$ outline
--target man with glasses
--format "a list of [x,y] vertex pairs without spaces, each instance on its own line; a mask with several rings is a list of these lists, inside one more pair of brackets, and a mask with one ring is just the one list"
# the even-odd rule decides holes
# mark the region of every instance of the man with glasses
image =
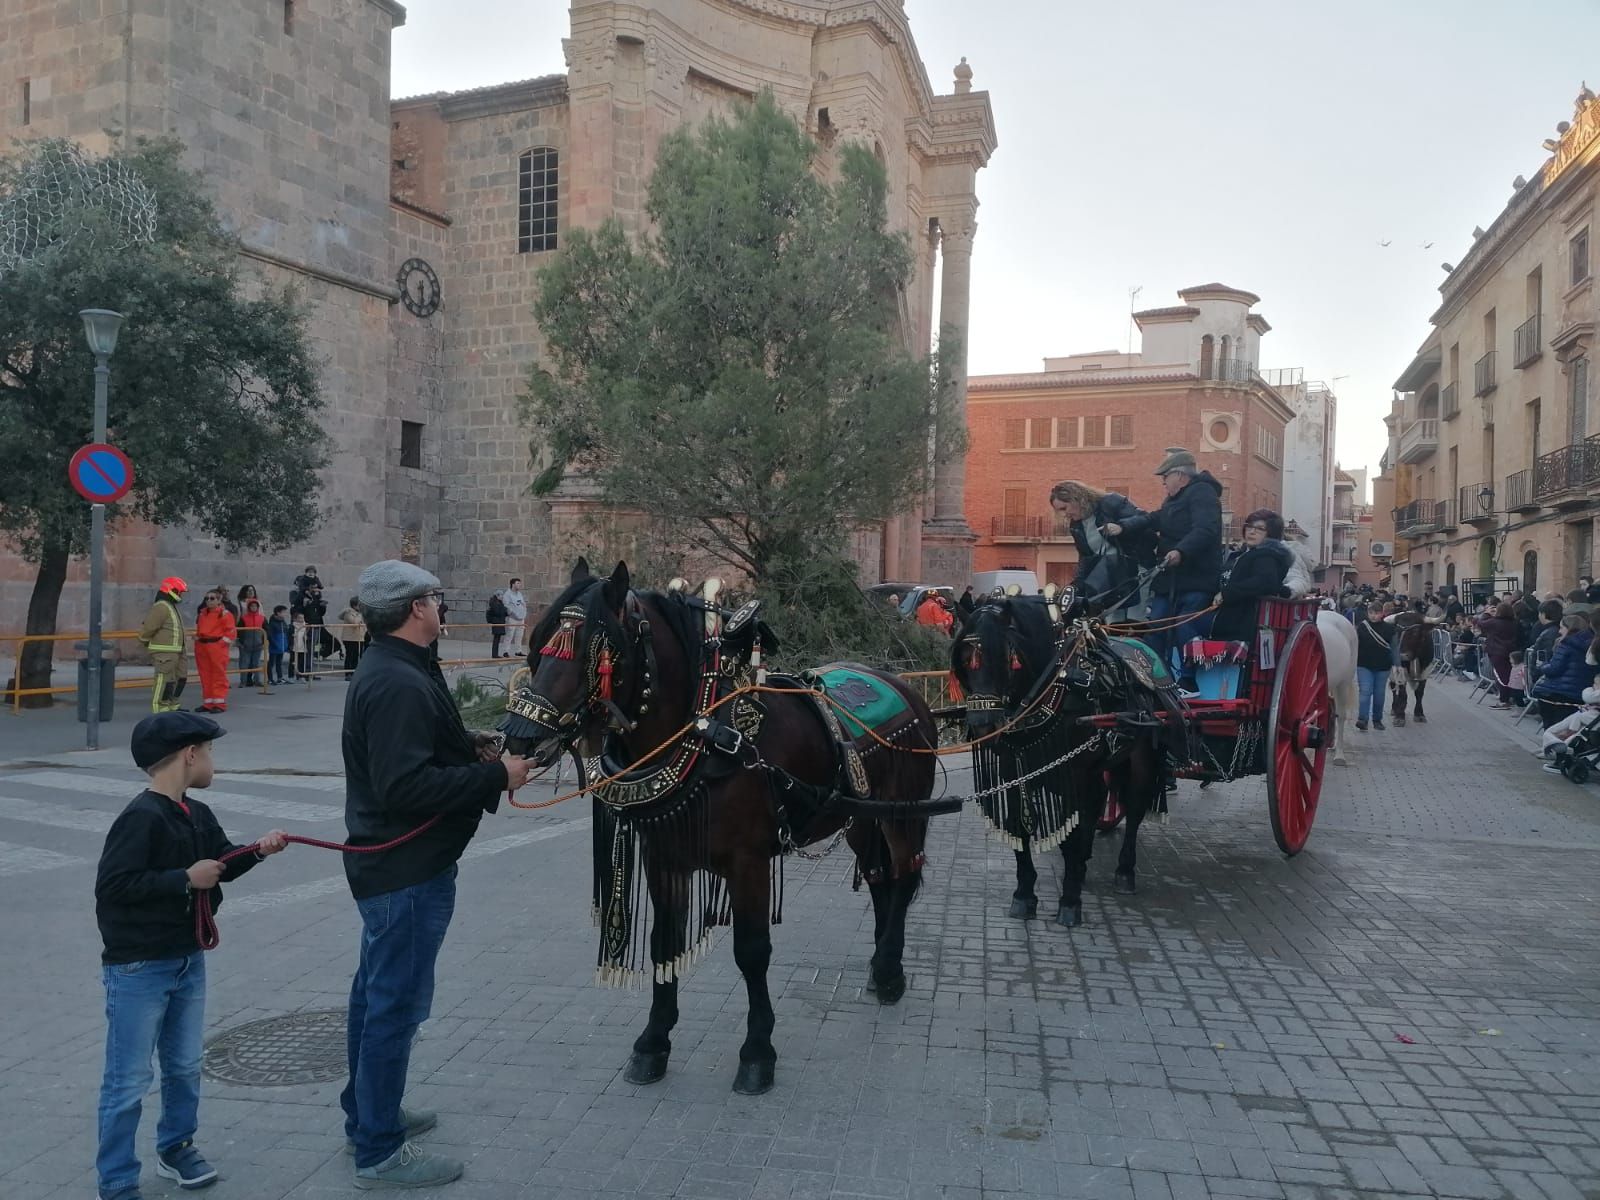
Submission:
[[517,756],[501,757],[496,735],[467,731],[429,645],[439,637],[442,594],[438,578],[412,564],[388,559],[366,568],[358,582],[358,600],[372,638],[354,674],[345,702],[342,742],[347,784],[346,821],[351,845],[376,847],[404,838],[432,819],[438,823],[389,850],[345,854],[345,872],[364,927],[348,1011],[349,1081],[341,1096],[348,1150],[354,1154],[357,1189],[416,1188],[448,1183],[463,1173],[460,1161],[420,1150],[411,1140],[434,1126],[436,1114],[401,1108],[412,1040],[431,1009],[436,961],[453,913],[458,861],[485,814],[497,810],[499,795],[525,785],[531,763]]
[[195,711],[205,713],[221,713],[226,711],[230,685],[228,667],[231,648],[237,637],[236,622],[231,612],[223,605],[221,594],[213,590],[206,592],[196,626],[195,660],[202,687],[202,702]]

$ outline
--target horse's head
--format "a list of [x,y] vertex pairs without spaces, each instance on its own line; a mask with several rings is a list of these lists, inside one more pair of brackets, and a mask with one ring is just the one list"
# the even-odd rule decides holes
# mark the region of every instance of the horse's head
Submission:
[[1014,595],[985,597],[957,631],[951,650],[951,672],[964,694],[968,737],[982,735],[1019,710],[1036,684],[1055,664],[1060,622],[1069,614],[1072,600],[1067,597],[1068,611],[1061,611],[1052,597]]
[[580,558],[564,591],[537,622],[528,641],[528,675],[511,696],[501,728],[507,735],[506,747],[512,754],[530,755],[538,766],[548,766],[584,736],[596,733],[619,715],[614,697],[628,695],[642,682],[629,677],[639,672],[629,652],[625,622],[631,589],[627,564],[619,562],[609,577],[594,577],[585,560]]

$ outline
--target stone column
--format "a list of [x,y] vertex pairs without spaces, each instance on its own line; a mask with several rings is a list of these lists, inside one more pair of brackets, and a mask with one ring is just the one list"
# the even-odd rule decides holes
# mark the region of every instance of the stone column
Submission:
[[[965,454],[935,464],[933,515],[923,530],[923,571],[925,581],[964,585],[972,570],[972,549],[977,537],[967,523],[964,508]],[[942,229],[943,264],[940,325],[957,343],[946,364],[954,386],[954,419],[966,429],[967,357],[970,293],[970,262],[976,223],[968,221]],[[942,340],[941,351],[948,351],[948,345]]]

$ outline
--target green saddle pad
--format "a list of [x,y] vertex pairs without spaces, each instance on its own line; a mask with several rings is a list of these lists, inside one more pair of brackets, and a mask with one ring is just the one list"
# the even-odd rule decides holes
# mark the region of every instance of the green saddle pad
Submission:
[[1146,665],[1155,686],[1166,687],[1174,686],[1176,682],[1168,666],[1157,652],[1141,640],[1124,637],[1112,637],[1110,641],[1117,654],[1125,660],[1131,660],[1136,672],[1141,665]]
[[879,729],[909,711],[903,696],[881,679],[847,667],[829,667],[818,672],[817,677],[827,695],[839,705],[835,710],[846,735],[855,737],[871,729]]

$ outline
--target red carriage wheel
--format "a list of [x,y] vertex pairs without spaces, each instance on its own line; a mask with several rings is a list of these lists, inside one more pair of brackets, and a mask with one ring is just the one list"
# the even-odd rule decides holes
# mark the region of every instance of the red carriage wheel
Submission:
[[1106,797],[1101,815],[1097,823],[1098,830],[1103,834],[1108,834],[1114,831],[1124,818],[1125,811],[1121,803],[1116,785],[1108,777],[1106,781],[1107,787]]
[[1315,623],[1299,622],[1291,630],[1278,657],[1266,730],[1269,813],[1276,843],[1285,854],[1299,853],[1309,837],[1320,795],[1332,719],[1325,651]]

